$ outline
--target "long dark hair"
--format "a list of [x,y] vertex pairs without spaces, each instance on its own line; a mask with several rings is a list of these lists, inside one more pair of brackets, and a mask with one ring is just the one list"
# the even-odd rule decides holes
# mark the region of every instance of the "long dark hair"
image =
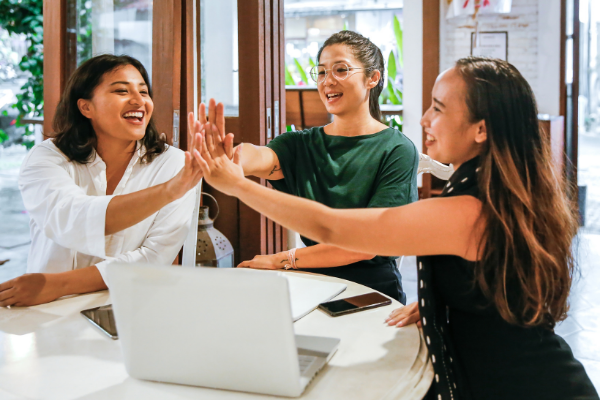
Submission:
[[[53,136],[54,144],[72,161],[84,164],[90,162],[97,143],[97,137],[89,119],[82,115],[77,104],[78,99],[91,99],[95,89],[100,83],[104,75],[116,69],[129,65],[133,66],[139,71],[148,87],[149,97],[153,96],[149,78],[146,70],[142,64],[134,58],[124,55],[118,56],[106,54],[94,57],[81,64],[69,79],[56,111],[53,122]],[[158,155],[164,152],[166,148],[166,144],[157,131],[153,118],[151,117],[142,141],[146,151],[142,158],[142,162],[150,162]]]
[[556,323],[564,319],[568,308],[567,299],[575,267],[571,246],[578,227],[574,213],[566,194],[566,183],[561,173],[553,168],[549,140],[538,125],[536,101],[531,87],[515,67],[503,60],[471,57],[458,60],[455,67],[467,84],[466,100],[472,122],[486,120],[487,138],[480,156],[479,189],[483,204],[482,213],[486,226],[481,245],[482,257],[475,270],[476,282],[488,298],[494,303],[504,320],[520,326],[542,326],[552,329]]
[[370,77],[375,70],[379,70],[381,75],[378,84],[374,88],[370,89],[369,96],[369,108],[371,116],[375,119],[381,121],[381,113],[378,99],[383,89],[385,69],[384,59],[380,49],[367,38],[353,31],[345,30],[334,34],[327,39],[319,50],[317,56],[317,60],[320,60],[320,56],[323,50],[328,46],[338,44],[344,44],[350,48],[354,56],[362,65],[365,70],[365,75]]

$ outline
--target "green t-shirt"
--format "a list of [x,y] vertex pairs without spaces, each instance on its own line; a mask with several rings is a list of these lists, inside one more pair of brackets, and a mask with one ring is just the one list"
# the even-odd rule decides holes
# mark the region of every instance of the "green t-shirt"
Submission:
[[[321,126],[302,131],[286,132],[267,144],[277,155],[285,179],[269,181],[275,189],[297,196],[313,200],[333,208],[343,209],[354,208],[385,208],[405,205],[418,200],[417,177],[419,156],[414,144],[398,130],[389,128],[374,134],[351,137],[327,135]],[[371,262],[379,263],[393,258],[376,256]],[[308,247],[318,243],[303,237],[303,241]]]

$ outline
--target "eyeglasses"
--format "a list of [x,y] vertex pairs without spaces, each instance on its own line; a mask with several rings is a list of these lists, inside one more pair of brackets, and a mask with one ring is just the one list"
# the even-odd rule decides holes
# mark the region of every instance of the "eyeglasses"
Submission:
[[347,78],[351,75],[349,71],[356,70],[360,70],[365,68],[351,67],[344,63],[335,63],[330,70],[321,65],[313,67],[310,72],[311,78],[317,83],[321,83],[326,80],[328,71],[331,71],[332,75],[338,80],[343,80]]

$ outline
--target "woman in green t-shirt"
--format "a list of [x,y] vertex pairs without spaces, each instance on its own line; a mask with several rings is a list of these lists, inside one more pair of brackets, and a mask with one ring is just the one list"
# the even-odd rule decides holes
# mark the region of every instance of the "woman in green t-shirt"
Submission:
[[[334,116],[333,122],[325,126],[282,134],[262,148],[245,142],[237,147],[245,174],[267,179],[277,190],[319,202],[333,208],[377,208],[401,206],[418,200],[417,183],[418,153],[413,143],[399,131],[382,124],[378,98],[383,88],[385,67],[381,51],[368,39],[353,31],[343,31],[330,36],[317,55],[318,64],[310,73],[317,83],[319,94],[329,113]],[[242,262],[238,267],[265,269],[294,268],[333,276],[349,280],[368,286],[404,303],[406,298],[402,290],[401,279],[394,257],[385,257],[347,250],[301,238],[307,247],[270,255],[258,255],[251,260]],[[231,149],[231,135],[226,141]],[[205,121],[201,107],[200,120]],[[211,103],[211,112],[215,112],[215,105]]]

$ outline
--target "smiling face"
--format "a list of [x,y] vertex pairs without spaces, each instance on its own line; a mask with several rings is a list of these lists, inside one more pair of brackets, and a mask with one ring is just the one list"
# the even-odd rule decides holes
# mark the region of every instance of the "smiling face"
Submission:
[[[334,44],[324,48],[319,59],[319,65],[323,66],[327,69],[326,80],[317,84],[320,97],[329,113],[338,116],[353,114],[362,108],[366,108],[368,114],[369,104],[369,90],[376,86],[380,76],[379,71],[375,71],[370,77],[366,77],[363,69],[363,65],[354,57],[350,48],[343,44]],[[338,80],[333,75],[331,71],[332,65],[340,63],[346,64],[350,68],[347,78]]]
[[478,155],[487,137],[485,121],[471,122],[470,115],[466,101],[467,95],[467,85],[457,70],[453,68],[444,72],[438,77],[432,92],[432,104],[422,117],[421,122],[427,136],[426,142],[427,154],[436,160],[445,163],[452,163],[455,168]]
[[94,90],[90,100],[78,99],[78,107],[82,114],[90,120],[98,139],[109,138],[130,142],[142,139],[144,136],[153,111],[153,102],[149,95],[148,87],[139,71],[133,65],[127,65],[115,69],[105,74],[99,84]]

